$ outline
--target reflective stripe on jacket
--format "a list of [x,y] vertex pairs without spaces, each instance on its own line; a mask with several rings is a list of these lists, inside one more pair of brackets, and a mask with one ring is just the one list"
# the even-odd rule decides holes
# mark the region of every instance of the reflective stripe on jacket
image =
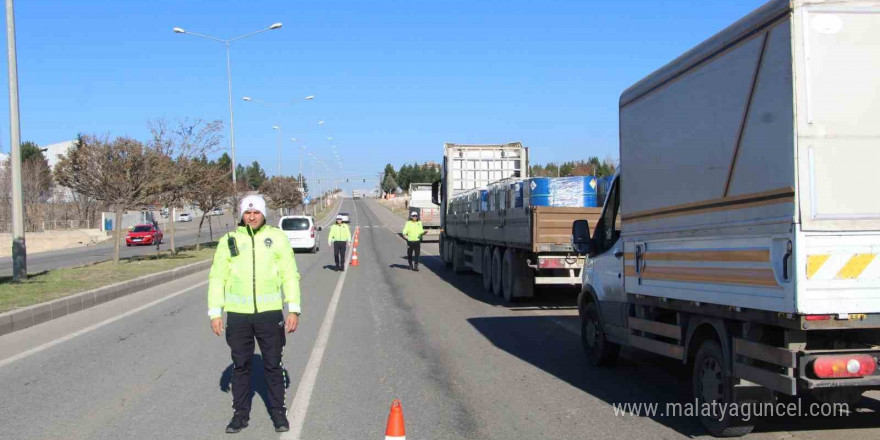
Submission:
[[421,222],[409,220],[405,225],[402,232],[403,235],[407,241],[420,241],[422,236],[425,232]]
[[351,242],[351,233],[348,225],[344,224],[333,224],[330,229],[328,236],[328,245],[332,246],[333,242],[338,241]]
[[[241,226],[225,235],[220,239],[209,275],[208,301],[209,315],[212,319],[222,316],[222,311],[250,314],[274,310],[282,310],[284,301],[288,304],[288,311],[297,313],[301,313],[299,275],[293,251],[283,230],[265,224],[255,232],[246,226]],[[232,257],[228,243],[229,236],[235,239],[238,255]]]

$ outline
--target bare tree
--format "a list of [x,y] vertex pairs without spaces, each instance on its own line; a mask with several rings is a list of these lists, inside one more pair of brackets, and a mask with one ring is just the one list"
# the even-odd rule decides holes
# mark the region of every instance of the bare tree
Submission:
[[234,188],[230,178],[231,170],[221,168],[215,165],[202,162],[196,162],[189,187],[192,188],[186,198],[203,212],[198,227],[196,241],[196,249],[200,250],[200,240],[202,227],[206,217],[210,211],[227,203],[234,194]]
[[260,192],[269,198],[268,203],[270,208],[274,209],[293,208],[302,204],[302,192],[300,188],[299,183],[295,178],[287,176],[274,176],[263,183],[260,188]]
[[114,262],[119,262],[119,253],[122,234],[121,221],[124,210],[146,204],[156,196],[157,166],[160,156],[156,150],[146,147],[139,141],[124,137],[118,137],[110,141],[105,137],[80,135],[67,156],[62,158],[56,167],[55,173],[58,183],[78,193],[113,205],[115,216],[115,229]]
[[[162,158],[158,173],[157,185],[158,201],[169,207],[181,207],[194,182],[198,183],[199,179],[193,175],[198,169],[195,159],[212,152],[220,143],[221,121],[206,122],[200,119],[185,119],[170,123],[163,119],[149,121],[148,126],[152,137],[150,146],[158,152]],[[170,223],[170,249],[172,254],[176,252],[174,218]]]

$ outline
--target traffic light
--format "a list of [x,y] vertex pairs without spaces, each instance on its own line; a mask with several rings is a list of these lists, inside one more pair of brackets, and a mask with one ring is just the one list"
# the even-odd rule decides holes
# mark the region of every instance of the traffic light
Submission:
[[350,182],[349,181],[349,179],[346,179],[346,183]]
[[363,183],[367,182],[365,181],[367,180],[363,179]]

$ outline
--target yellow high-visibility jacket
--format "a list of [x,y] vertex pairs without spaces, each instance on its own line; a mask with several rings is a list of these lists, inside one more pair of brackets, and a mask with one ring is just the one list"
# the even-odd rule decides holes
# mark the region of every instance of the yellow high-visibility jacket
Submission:
[[[293,251],[286,235],[282,230],[268,225],[264,225],[255,231],[247,226],[241,226],[225,235],[220,239],[209,275],[208,299],[209,315],[212,319],[222,317],[222,311],[251,314],[255,313],[282,309],[285,301],[290,312],[301,313],[299,275]],[[238,256],[232,256],[228,242],[229,237],[234,238],[238,251]]]

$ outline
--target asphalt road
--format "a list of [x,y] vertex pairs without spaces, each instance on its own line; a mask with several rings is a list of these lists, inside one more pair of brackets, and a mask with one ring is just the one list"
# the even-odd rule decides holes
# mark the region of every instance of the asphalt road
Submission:
[[[454,275],[439,262],[436,243],[425,243],[422,272],[406,271],[405,246],[397,234],[404,221],[371,201],[345,201],[342,209],[352,213],[352,223],[360,226],[359,265],[342,274],[329,270],[333,257],[325,245],[318,254],[297,254],[297,261],[302,274],[303,306],[300,329],[289,338],[283,361],[290,381],[287,394],[293,430],[285,436],[274,433],[263,400],[265,389],[257,371],[251,425],[233,438],[280,438],[331,439],[382,438],[391,400],[402,400],[408,439],[468,439],[681,438],[705,436],[697,420],[685,417],[617,417],[611,404],[630,402],[689,402],[687,380],[676,363],[644,355],[628,354],[614,370],[588,367],[579,346],[577,316],[571,291],[546,291],[534,300],[506,307],[484,291],[477,275]],[[232,438],[223,431],[232,411],[229,389],[230,357],[224,340],[211,334],[206,313],[206,273],[201,273],[0,338],[0,439]],[[750,439],[827,439],[880,438],[880,400],[875,392],[862,399],[859,410],[849,417],[768,419]]]
[[[76,266],[110,260],[114,257],[114,242],[112,238],[99,244],[31,254],[28,255],[27,262],[28,273],[33,274],[53,269]],[[195,245],[199,220],[197,217],[193,222],[175,223],[175,246]],[[208,220],[210,217],[214,230],[215,238],[225,232],[227,225],[233,227],[231,215],[227,213],[223,215],[207,217],[203,225],[200,242],[210,242]],[[126,247],[123,239],[120,250],[121,257],[127,257],[150,254],[155,252],[155,246],[138,246]],[[12,257],[0,258],[0,276],[12,276]],[[160,227],[165,235],[161,249],[165,250],[169,249],[171,236],[170,227],[160,221]]]

